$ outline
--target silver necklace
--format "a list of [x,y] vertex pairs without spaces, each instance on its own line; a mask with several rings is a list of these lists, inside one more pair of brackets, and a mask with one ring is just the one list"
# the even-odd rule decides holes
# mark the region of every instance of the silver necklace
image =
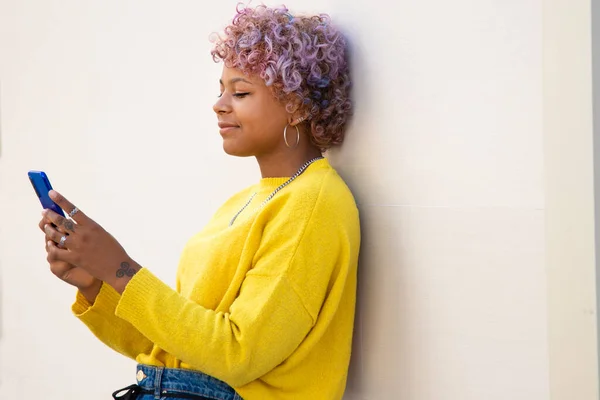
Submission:
[[[257,209],[258,210],[260,209],[269,201],[282,189],[289,184],[304,172],[312,163],[325,157],[320,156],[315,158],[308,161],[299,168],[298,171],[285,182],[276,188],[260,205]],[[229,224],[231,227],[235,221],[240,214],[248,207],[257,194],[255,191],[251,196],[244,206],[234,215]]]

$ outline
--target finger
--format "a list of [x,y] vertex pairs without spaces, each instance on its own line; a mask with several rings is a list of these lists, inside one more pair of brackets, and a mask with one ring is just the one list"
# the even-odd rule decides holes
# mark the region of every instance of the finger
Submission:
[[53,241],[47,241],[47,254],[48,252],[47,259],[49,261],[62,261],[66,262],[70,264],[76,265],[75,256],[67,250],[59,248]]
[[54,247],[57,244],[50,240],[47,240],[45,243],[45,248],[47,255],[47,257],[46,258],[49,263],[52,263],[56,261],[55,256],[56,256],[55,253],[51,252],[51,248],[50,245],[51,243]]
[[54,241],[53,240],[48,234],[45,234],[44,241],[45,244],[50,240]]
[[[46,252],[48,253],[48,243],[49,239],[45,236],[45,241],[44,243]],[[50,261],[49,259],[48,261]]]
[[48,223],[45,218],[42,218],[39,223],[38,226],[42,232],[45,232],[45,225],[49,224]]
[[79,224],[84,224],[90,220],[83,212],[78,209],[74,214],[72,213],[76,207],[57,191],[51,190],[49,193],[50,198],[68,215],[75,221]]
[[70,233],[70,234],[74,233],[77,225],[73,221],[62,216],[50,209],[45,209],[42,213],[47,220],[55,225],[59,231],[64,232]]
[[40,221],[38,225],[41,231],[45,232],[45,226],[46,224],[50,224],[54,227],[56,228],[57,227],[53,224],[52,224],[50,220],[49,220],[45,217],[43,217]]
[[58,231],[48,224],[46,224],[45,229],[46,237],[50,240],[56,243],[60,243],[61,241],[62,240],[62,246],[66,248],[66,240],[63,240],[62,239],[63,237],[68,238],[68,234],[64,234]]
[[53,274],[61,279],[63,279],[68,278],[70,271],[71,273],[72,268],[69,264],[62,262],[56,262],[54,259],[53,261],[49,261],[50,263],[50,270]]

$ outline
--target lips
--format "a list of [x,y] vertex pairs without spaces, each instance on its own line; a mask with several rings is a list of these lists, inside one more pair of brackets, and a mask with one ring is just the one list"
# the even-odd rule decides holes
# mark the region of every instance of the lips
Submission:
[[227,122],[221,122],[217,123],[220,129],[220,134],[223,136],[238,128],[239,128],[239,126],[235,124]]
[[232,123],[224,122],[219,122],[218,124],[219,128],[223,129],[230,128],[235,128],[240,127],[237,125]]

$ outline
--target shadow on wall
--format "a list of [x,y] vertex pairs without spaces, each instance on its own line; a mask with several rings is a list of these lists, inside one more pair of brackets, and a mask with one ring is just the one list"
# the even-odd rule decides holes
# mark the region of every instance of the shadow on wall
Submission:
[[[352,90],[354,113],[347,130],[343,146],[328,151],[327,157],[351,189],[359,207],[361,224],[361,247],[358,271],[358,289],[352,355],[345,400],[364,400],[365,394],[387,396],[392,389],[399,397],[411,392],[410,380],[400,382],[399,377],[410,378],[410,367],[416,356],[416,341],[410,329],[406,329],[409,307],[407,300],[410,289],[410,277],[406,276],[406,241],[402,236],[402,213],[396,208],[392,209],[376,204],[364,204],[367,196],[365,182],[377,183],[377,176],[369,176],[370,171],[385,171],[372,164],[378,164],[377,147],[372,130],[373,120],[372,110],[376,97],[374,81],[377,77],[366,55],[367,39],[351,31],[344,33],[348,40],[353,85]],[[410,349],[411,354],[406,354],[406,349]]]
[[[362,241],[358,275],[359,280],[355,329],[351,367],[348,384],[348,393],[350,400],[353,394],[388,395],[392,389],[399,397],[409,395],[411,382],[411,365],[416,365],[417,347],[418,342],[409,321],[411,309],[408,299],[410,292],[410,278],[407,274],[405,255],[406,251],[405,241],[401,236],[401,221],[394,216],[388,216],[384,208],[361,207]],[[400,382],[399,377],[404,377],[407,381]]]

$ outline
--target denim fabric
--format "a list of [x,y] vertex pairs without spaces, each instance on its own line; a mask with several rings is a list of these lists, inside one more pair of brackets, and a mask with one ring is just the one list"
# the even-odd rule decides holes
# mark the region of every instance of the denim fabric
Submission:
[[[192,395],[203,396],[212,400],[243,400],[233,389],[225,383],[215,378],[197,371],[182,369],[175,369],[142,365],[137,365],[137,378],[144,377],[136,383],[145,391],[149,390],[153,392],[152,394],[142,394],[137,397],[137,400],[171,400],[190,399]],[[143,371],[143,375],[139,372]]]

